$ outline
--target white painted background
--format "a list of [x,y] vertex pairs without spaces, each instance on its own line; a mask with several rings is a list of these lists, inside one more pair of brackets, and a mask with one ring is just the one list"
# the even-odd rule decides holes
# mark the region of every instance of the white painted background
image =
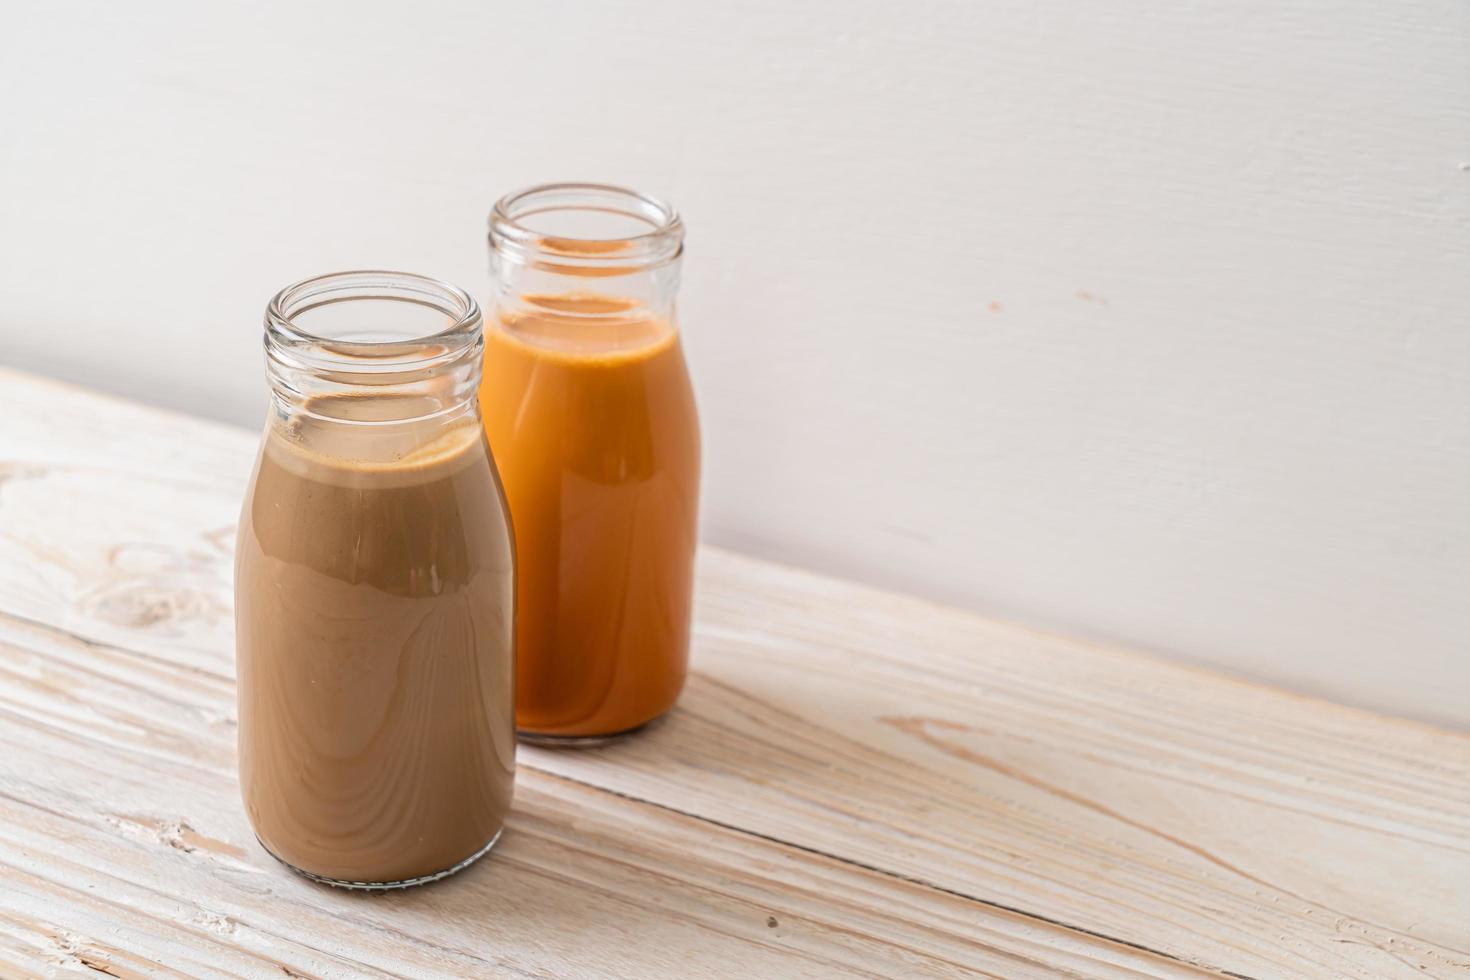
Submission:
[[1030,0],[420,3],[4,3],[0,41],[0,361],[253,427],[263,411],[259,313],[275,288],[309,273],[381,265],[437,273],[484,293],[483,216],[498,193],[539,179],[623,181],[673,199],[691,232],[682,309],[707,435],[705,525],[710,540],[1047,626],[1209,663],[1346,700],[1470,726],[1470,15],[1462,0],[1040,3]]

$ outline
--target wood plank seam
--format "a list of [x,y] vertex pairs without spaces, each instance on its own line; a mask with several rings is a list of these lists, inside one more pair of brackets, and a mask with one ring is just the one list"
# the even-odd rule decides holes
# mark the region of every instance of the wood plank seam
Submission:
[[[262,927],[233,913],[230,918],[233,923],[283,942],[304,947],[327,959],[336,960],[366,972],[407,980],[406,976],[324,950],[297,936],[285,936]],[[89,829],[96,829],[76,817],[0,791],[0,797],[16,805],[44,812],[57,819]],[[489,961],[461,949],[443,951],[471,959],[500,970],[510,969],[521,976],[537,980],[537,975],[514,969],[506,964]],[[421,945],[433,945],[420,936],[412,936],[384,927],[383,931],[395,934],[405,941]],[[175,896],[150,888],[136,881],[128,881],[129,885],[146,890],[162,898],[174,898]],[[311,976],[293,969],[284,964],[277,964],[290,976]],[[42,878],[56,888],[70,889],[65,882]],[[218,942],[219,937],[200,934],[200,939],[209,942]],[[186,928],[178,923],[171,923],[170,928]],[[99,869],[92,869],[97,873],[114,877]],[[0,860],[0,866],[7,866],[4,862]]]
[[[699,816],[631,794],[621,793],[568,777],[528,764],[527,768],[581,784],[597,791],[612,793],[634,802],[657,806],[668,811],[784,846],[791,847],[875,873],[940,891],[953,896],[1049,924],[1198,968],[1209,969],[1203,965],[1097,931],[1080,927],[1017,907],[991,901],[960,891],[944,887],[920,878],[887,871],[875,866],[842,858],[820,849],[807,847]],[[150,657],[107,643],[91,640],[47,624],[28,620],[20,616],[8,616],[13,619],[47,632],[55,632],[84,643],[88,648],[110,650],[139,658],[164,670],[186,671],[186,666]],[[1249,976],[1232,971],[1213,968],[1220,975]]]
[[785,848],[792,849],[885,877],[915,885],[981,905],[990,909],[1015,915],[1140,952],[1215,975],[1233,977],[1239,980],[1259,980],[1250,976],[1187,959],[1134,942],[1075,925],[1036,912],[987,899],[906,874],[835,854],[821,849],[775,837],[750,829],[586,781],[524,762],[518,764],[539,773],[671,813]]
[[[1029,773],[1001,764],[960,747],[943,745],[926,733],[912,731],[911,726],[895,725],[898,730],[920,737],[922,741],[941,751],[1093,812],[1193,854],[1229,875],[1295,899],[1307,905],[1314,905],[1346,922],[1359,922],[1355,917],[1316,899],[1312,899],[1239,868],[1201,847],[1130,817],[1114,808],[1050,784]],[[785,717],[800,725],[821,730],[811,719],[755,698],[738,687],[695,672],[702,682],[713,685],[735,700],[749,703],[753,708],[741,710],[753,723],[761,720],[749,712],[754,709]],[[1361,922],[1362,927],[1377,930],[1389,935],[1389,942],[1399,941],[1418,944],[1421,940],[1401,930],[1370,922]],[[1445,959],[1445,965],[1461,967],[1470,972],[1470,952],[1445,943],[1440,943],[1441,950],[1467,958],[1463,963]],[[979,901],[985,900],[940,886],[933,886],[959,897]],[[1422,952],[1432,957],[1440,954],[1427,946]],[[1059,923],[1075,931],[1089,932],[1077,926]],[[1101,938],[1119,941],[1103,933],[1095,933]],[[1409,722],[1416,727],[1434,728],[1417,722]],[[836,732],[827,732],[828,737],[842,739]],[[869,754],[884,755],[869,748]],[[1400,958],[1393,952],[1374,947]],[[1464,850],[1450,845],[1451,850]]]
[[[650,806],[686,818],[763,841],[784,848],[790,848],[874,874],[926,888],[999,911],[1019,916],[1216,975],[1255,979],[1248,976],[1173,955],[1144,945],[1008,904],[987,899],[913,876],[837,855],[831,852],[782,839],[634,795],[581,780],[521,760],[518,764],[527,769],[636,803]],[[187,667],[108,642],[97,641],[59,627],[6,611],[0,611],[0,616],[45,632],[59,633],[92,649],[105,649],[129,655],[164,669],[188,671]],[[231,681],[212,672],[195,671],[215,680]],[[729,690],[729,686],[713,681],[716,685]]]
[[[551,777],[567,783],[578,785],[598,795],[611,795],[626,799],[632,802],[673,813],[697,823],[719,826],[726,830],[763,840],[781,847],[783,842],[760,835],[743,834],[739,828],[727,827],[715,821],[706,820],[697,816],[683,813],[675,808],[670,808],[648,803],[630,795],[613,792],[572,779],[557,777],[553,774],[546,774]],[[78,820],[75,816],[37,805],[33,802],[0,792],[0,796],[18,805],[45,812],[58,819],[84,826],[91,826]],[[186,854],[193,853],[197,848],[190,846],[181,846],[184,842],[179,835],[170,835],[166,828],[158,834],[152,836],[165,845]],[[798,850],[806,850],[835,863],[855,866],[872,872],[882,877],[895,877],[890,875],[885,875],[881,870],[869,868],[855,862],[842,861],[816,850],[803,848],[794,848]],[[276,935],[268,931],[253,925],[247,920],[236,916],[233,920],[240,925],[254,930],[264,935]],[[1046,965],[1011,952],[1005,954],[1022,963],[1045,967]],[[299,940],[288,940],[316,951],[325,956],[338,956],[318,949],[309,943]],[[993,974],[983,971],[976,971],[976,967],[966,967],[951,961],[951,965],[970,971],[974,971],[987,976],[1003,977],[1003,974]],[[66,887],[64,883],[45,879],[58,887]],[[423,943],[422,937],[405,937],[415,942]],[[493,964],[488,961],[481,961],[487,965],[499,967],[504,964]],[[924,887],[929,887],[921,882],[914,881],[910,883]],[[359,962],[354,964],[368,970],[367,965]],[[55,728],[56,735],[69,734]],[[200,769],[201,772],[214,773],[213,769]],[[533,766],[527,766],[534,771],[545,772]],[[458,955],[465,955],[463,950],[454,950]],[[522,974],[530,977],[534,974]],[[882,974],[873,974],[873,976],[882,976]],[[374,971],[382,968],[373,967]],[[158,894],[162,897],[162,893],[154,891]],[[1066,927],[1059,924],[1060,929]],[[924,954],[932,957],[934,954]]]

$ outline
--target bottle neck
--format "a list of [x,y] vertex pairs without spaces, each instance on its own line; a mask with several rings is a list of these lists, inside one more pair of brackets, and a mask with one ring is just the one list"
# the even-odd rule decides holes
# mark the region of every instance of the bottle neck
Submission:
[[590,325],[632,318],[674,322],[679,281],[679,262],[672,261],[653,269],[627,270],[612,274],[553,268],[492,250],[493,309],[498,318],[551,315],[584,320]]
[[592,330],[632,320],[673,324],[683,242],[683,224],[675,211],[665,203],[625,188],[594,184],[552,184],[510,194],[497,203],[488,222],[495,312],[500,323],[529,317],[554,321],[567,330],[581,324]]
[[478,306],[463,290],[426,277],[390,272],[356,272],[327,275],[298,283],[277,294],[266,310],[264,342],[268,377],[278,414],[301,413],[324,422],[369,426],[389,426],[473,411],[483,357],[482,319]]

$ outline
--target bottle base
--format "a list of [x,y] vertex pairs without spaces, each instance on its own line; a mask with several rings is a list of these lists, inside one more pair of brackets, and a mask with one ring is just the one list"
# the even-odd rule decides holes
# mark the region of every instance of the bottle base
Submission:
[[450,867],[427,875],[392,881],[373,882],[338,879],[310,872],[291,864],[278,856],[257,836],[262,848],[276,860],[293,872],[315,882],[343,889],[367,891],[381,891],[407,888],[430,883],[449,877],[473,864],[492,850],[498,842],[503,832],[503,827],[482,847],[473,854]]
[[660,722],[665,715],[660,715],[625,730],[603,734],[577,735],[566,735],[521,729],[517,729],[517,739],[523,743],[542,747],[559,748],[586,748],[600,746],[620,741],[643,731]]

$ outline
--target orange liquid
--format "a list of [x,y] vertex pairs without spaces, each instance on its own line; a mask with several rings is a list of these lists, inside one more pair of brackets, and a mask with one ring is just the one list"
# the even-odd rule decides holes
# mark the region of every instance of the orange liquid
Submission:
[[633,729],[670,709],[686,678],[699,472],[699,434],[693,396],[676,329],[669,323],[635,315],[621,301],[576,295],[530,298],[530,308],[500,313],[488,327],[481,409],[509,504],[517,551],[517,725],[522,731],[565,736],[605,735]]

